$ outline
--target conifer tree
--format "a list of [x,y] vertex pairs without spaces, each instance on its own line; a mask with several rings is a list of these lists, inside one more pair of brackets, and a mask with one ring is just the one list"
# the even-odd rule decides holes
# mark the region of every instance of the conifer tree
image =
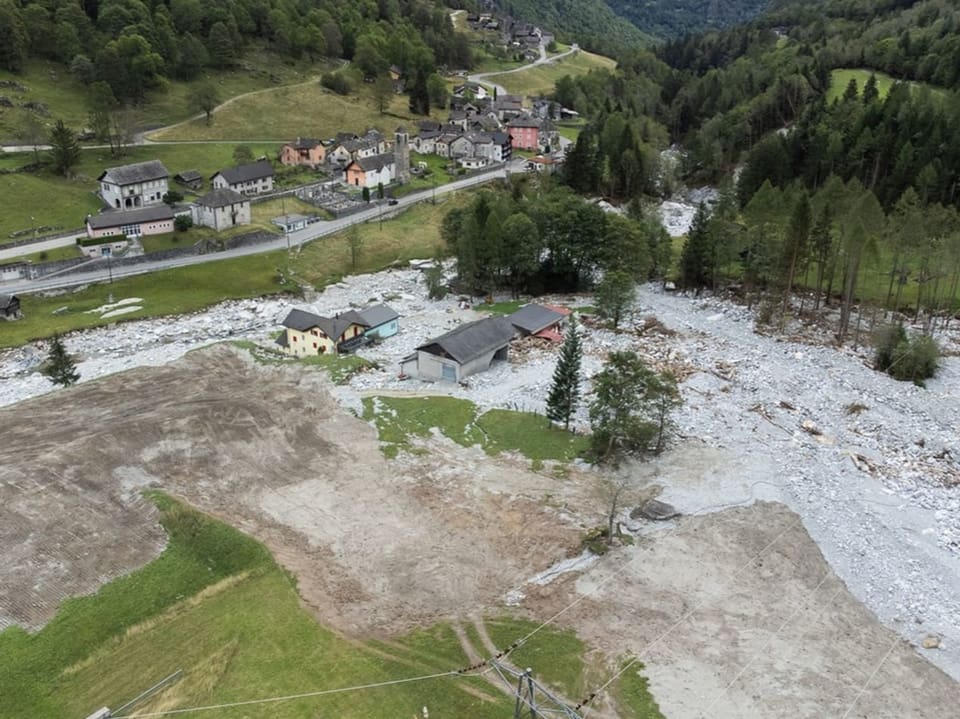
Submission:
[[68,353],[59,335],[55,335],[51,341],[46,365],[42,371],[54,384],[69,386],[76,383],[80,378],[73,360]]
[[62,120],[58,120],[51,133],[50,139],[51,149],[51,156],[54,169],[58,174],[69,177],[80,158],[81,149],[75,134]]
[[570,421],[580,400],[580,380],[582,349],[575,319],[571,318],[553,376],[553,381],[547,400],[547,417],[554,422],[563,422],[565,429],[569,429]]

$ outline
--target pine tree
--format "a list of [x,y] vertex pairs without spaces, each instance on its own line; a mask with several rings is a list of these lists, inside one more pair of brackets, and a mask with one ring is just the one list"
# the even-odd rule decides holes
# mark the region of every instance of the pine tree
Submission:
[[705,204],[700,203],[682,250],[680,261],[680,285],[685,289],[696,289],[697,293],[704,287],[711,286],[715,267],[713,261],[714,255],[713,240],[709,227],[709,212]]
[[81,150],[75,134],[71,129],[66,126],[62,120],[58,120],[50,135],[51,157],[55,171],[64,176],[69,176],[79,160]]
[[554,422],[563,422],[565,429],[569,429],[570,421],[575,411],[580,398],[580,377],[582,354],[581,344],[575,320],[571,318],[553,376],[553,381],[547,400],[547,417]]
[[76,383],[80,378],[73,360],[68,353],[59,335],[55,335],[51,341],[46,365],[42,371],[54,384],[69,386]]

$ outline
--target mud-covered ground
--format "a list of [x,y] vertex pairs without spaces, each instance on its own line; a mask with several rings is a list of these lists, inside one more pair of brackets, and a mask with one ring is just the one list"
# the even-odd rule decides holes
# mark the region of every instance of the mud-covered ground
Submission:
[[[635,545],[620,547],[587,567],[540,585],[528,581],[558,561],[577,555],[583,529],[600,524],[605,500],[596,471],[574,469],[566,479],[527,470],[527,461],[495,459],[440,438],[426,440],[424,453],[387,461],[380,455],[373,429],[339,406],[322,372],[305,366],[258,366],[245,352],[222,346],[193,353],[164,367],[138,369],[27,401],[0,411],[7,432],[0,481],[0,546],[17,560],[0,565],[0,607],[5,621],[35,627],[51,617],[63,596],[91,592],[110,578],[142,565],[162,549],[163,537],[151,508],[138,494],[145,487],[161,487],[263,539],[283,564],[296,573],[301,594],[320,620],[352,636],[381,636],[441,620],[498,613],[508,601],[537,619],[555,618],[608,657],[637,656],[667,717],[841,716],[900,717],[947,717],[960,699],[958,685],[877,620],[833,573],[797,515],[778,503],[759,503],[658,525],[638,525]],[[657,464],[628,474],[635,490],[646,488],[670,462],[693,469],[731,461],[701,447],[680,445]]]

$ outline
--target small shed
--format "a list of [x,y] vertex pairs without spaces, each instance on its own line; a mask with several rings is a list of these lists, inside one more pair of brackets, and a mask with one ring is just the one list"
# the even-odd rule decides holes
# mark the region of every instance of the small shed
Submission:
[[20,302],[19,298],[15,295],[4,294],[0,294],[0,318],[10,320],[21,318]]
[[305,215],[299,214],[286,214],[272,219],[271,222],[279,227],[285,232],[293,232],[304,229],[307,225],[311,218]]
[[203,181],[203,177],[200,172],[194,169],[183,171],[174,176],[175,182],[190,189],[195,191],[201,188]]
[[399,314],[387,305],[381,304],[361,310],[358,314],[367,327],[364,335],[370,338],[383,339],[397,334],[399,327]]
[[570,313],[566,308],[536,304],[529,304],[520,308],[507,318],[520,336],[527,336],[532,335],[546,338],[555,341],[561,340],[560,327]]

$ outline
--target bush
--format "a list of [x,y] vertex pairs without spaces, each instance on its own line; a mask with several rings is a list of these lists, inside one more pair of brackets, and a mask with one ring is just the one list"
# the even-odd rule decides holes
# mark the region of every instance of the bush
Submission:
[[185,215],[180,215],[174,218],[174,226],[177,232],[185,232],[193,226],[193,222],[192,217]]
[[939,348],[933,338],[927,335],[910,337],[901,325],[882,327],[875,335],[874,341],[876,349],[875,368],[885,372],[895,379],[902,381],[911,381],[920,386],[924,386],[924,380],[933,377],[938,369],[940,353]]
[[444,298],[448,292],[448,288],[444,281],[444,275],[442,266],[438,263],[429,268],[425,273],[425,277],[429,298],[433,300],[439,300]]
[[329,72],[323,74],[320,81],[321,85],[340,95],[347,95],[351,93],[353,89],[352,81],[342,72]]
[[184,198],[183,194],[175,190],[171,190],[163,195],[162,201],[166,204],[171,206],[179,202],[182,202]]

